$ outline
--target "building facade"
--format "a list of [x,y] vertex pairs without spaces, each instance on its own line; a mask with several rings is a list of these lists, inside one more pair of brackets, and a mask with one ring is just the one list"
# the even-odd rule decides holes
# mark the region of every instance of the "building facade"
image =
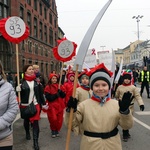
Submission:
[[[56,70],[58,73],[60,69],[60,62],[58,61],[54,58],[52,48],[56,46],[57,44],[57,40],[59,39],[58,34],[58,18],[57,9],[56,5],[55,0],[6,0],[0,0],[0,19],[5,18],[13,16],[17,16],[23,19],[25,23],[29,28],[30,29],[30,33],[29,37],[20,43],[18,44],[19,50],[19,70],[21,74],[22,70],[22,69],[25,64],[36,64],[40,66],[40,71],[47,77],[52,70]],[[4,68],[6,72],[11,72],[15,74],[16,72],[16,44],[14,44],[4,39],[2,35],[0,35],[0,59],[4,65]]]

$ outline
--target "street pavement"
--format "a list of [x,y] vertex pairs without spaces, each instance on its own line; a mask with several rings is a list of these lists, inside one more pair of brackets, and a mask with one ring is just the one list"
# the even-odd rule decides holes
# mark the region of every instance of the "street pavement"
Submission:
[[[143,96],[143,100],[145,105],[145,109],[142,113],[139,108],[139,107],[135,101],[135,105],[134,120],[135,120],[134,125],[132,129],[130,129],[131,138],[127,141],[129,142],[124,142],[122,141],[123,150],[150,150],[150,99],[147,99],[147,95],[145,91],[144,90]],[[66,141],[67,133],[67,129],[63,123],[63,125],[60,133],[60,137],[55,138],[51,138],[51,132],[49,127],[49,123],[47,119],[46,113],[42,113],[41,116],[41,120],[39,121],[40,127],[40,131],[39,142],[40,150],[65,150]],[[19,113],[13,126],[14,130],[14,145],[13,150],[33,150],[33,139],[29,140],[29,141],[25,139],[25,132],[23,126],[23,120],[21,119]],[[81,136],[77,136],[72,133],[71,132],[71,136],[69,148],[71,150],[79,150]],[[122,130],[119,126],[119,130],[122,140]]]

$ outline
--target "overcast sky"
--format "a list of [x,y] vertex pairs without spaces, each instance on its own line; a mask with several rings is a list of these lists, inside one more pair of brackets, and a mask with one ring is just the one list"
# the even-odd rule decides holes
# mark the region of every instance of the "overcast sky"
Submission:
[[[90,45],[88,49],[94,48],[98,51],[103,50],[108,50],[120,48],[120,49],[124,48],[130,44],[130,42],[134,42],[138,39],[137,34],[137,24],[136,19],[132,19],[133,16],[143,15],[143,19],[140,19],[139,26],[140,40],[150,40],[150,0],[113,0],[100,22],[95,32]],[[77,51],[81,42],[89,27],[95,18],[98,13],[108,0],[56,0],[57,9],[58,13],[58,21],[59,25],[64,32],[67,39],[74,42],[78,44]]]

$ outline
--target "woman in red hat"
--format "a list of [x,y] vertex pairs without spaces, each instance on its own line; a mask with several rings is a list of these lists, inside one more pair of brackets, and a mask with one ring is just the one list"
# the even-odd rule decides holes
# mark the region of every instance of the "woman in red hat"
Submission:
[[59,77],[55,74],[51,73],[49,76],[49,80],[47,85],[46,86],[44,90],[45,96],[49,107],[47,111],[47,114],[50,125],[51,133],[52,138],[59,136],[59,132],[62,126],[63,120],[63,114],[65,106],[64,99],[65,95],[66,96],[65,92],[65,88],[61,85],[59,89],[58,78]]

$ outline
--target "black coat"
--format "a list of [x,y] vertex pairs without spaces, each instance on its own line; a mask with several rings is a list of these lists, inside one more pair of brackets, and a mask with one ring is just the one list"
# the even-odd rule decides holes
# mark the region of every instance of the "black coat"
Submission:
[[[34,83],[34,96],[36,97],[38,104],[43,105],[45,105],[45,99],[43,93],[43,86],[37,82],[35,80]],[[23,80],[21,84],[21,93],[20,91],[21,97],[21,103],[27,104],[29,101],[30,88],[29,87],[26,81],[27,80]]]

